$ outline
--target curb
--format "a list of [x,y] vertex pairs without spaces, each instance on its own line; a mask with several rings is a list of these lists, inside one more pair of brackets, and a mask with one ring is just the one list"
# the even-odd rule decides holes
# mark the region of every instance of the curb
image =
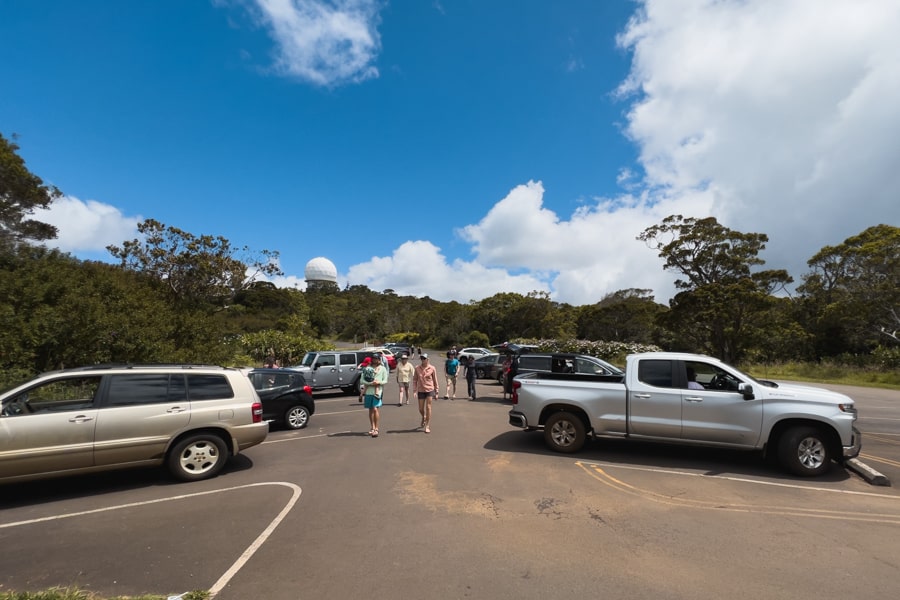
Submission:
[[845,465],[865,479],[869,483],[873,485],[884,486],[891,486],[890,480],[885,476],[879,472],[858,460],[856,457],[845,461]]

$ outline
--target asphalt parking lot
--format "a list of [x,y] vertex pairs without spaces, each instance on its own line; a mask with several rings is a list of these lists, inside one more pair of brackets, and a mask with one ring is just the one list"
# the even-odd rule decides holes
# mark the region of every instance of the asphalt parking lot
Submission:
[[[0,569],[0,591],[73,585],[109,594],[175,593],[211,588],[221,600],[373,597],[378,598],[544,598],[551,596],[646,598],[790,598],[814,594],[820,598],[895,598],[900,592],[900,490],[871,485],[855,473],[837,466],[825,477],[809,480],[788,477],[754,454],[598,440],[573,457],[548,452],[539,433],[524,433],[506,424],[509,407],[496,383],[481,380],[478,400],[438,400],[431,435],[418,430],[419,416],[415,406],[384,406],[380,437],[369,438],[367,414],[354,396],[317,392],[317,410],[307,430],[271,432],[266,442],[234,460],[220,477],[204,482],[177,485],[162,470],[142,470],[0,487],[0,543],[7,553]],[[858,402],[864,441],[861,459],[894,482],[900,482],[900,392],[830,386],[853,396]],[[387,399],[396,397],[392,383]]]

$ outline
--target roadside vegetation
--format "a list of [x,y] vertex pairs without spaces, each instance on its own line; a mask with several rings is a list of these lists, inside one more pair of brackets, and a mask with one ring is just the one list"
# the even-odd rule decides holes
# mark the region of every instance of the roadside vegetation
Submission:
[[395,341],[436,349],[458,346],[488,346],[508,341],[536,341],[543,349],[583,352],[620,364],[628,352],[657,349],[710,354],[762,377],[890,386],[900,385],[900,228],[877,223],[854,236],[821,249],[807,261],[809,269],[797,283],[784,269],[766,269],[760,255],[769,239],[765,234],[731,230],[713,219],[672,215],[635,236],[662,259],[664,269],[673,275],[678,293],[665,304],[657,302],[649,289],[624,289],[609,293],[591,305],[575,306],[554,301],[546,292],[502,293],[466,303],[400,295],[394,291],[312,282],[304,290],[277,288],[265,279],[280,274],[277,251],[237,248],[220,236],[193,233],[149,219],[139,224],[140,237],[107,247],[113,262],[84,261],[41,245],[57,236],[56,228],[32,219],[34,210],[50,206],[62,193],[28,171],[15,143],[0,135],[0,389],[47,370],[103,363],[188,362],[241,366],[258,365],[271,353],[283,367],[299,363],[306,351],[348,345]]

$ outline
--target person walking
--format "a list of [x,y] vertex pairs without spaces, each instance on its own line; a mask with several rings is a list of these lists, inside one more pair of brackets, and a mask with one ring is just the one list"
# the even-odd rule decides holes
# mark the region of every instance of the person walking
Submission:
[[366,381],[366,377],[363,378],[364,390],[364,405],[369,411],[370,428],[369,435],[374,438],[379,435],[380,408],[384,389],[389,377],[387,369],[381,363],[381,356],[377,353],[372,355],[371,360],[371,366],[374,372],[371,381]]
[[439,387],[436,369],[429,362],[427,352],[420,355],[420,364],[415,367],[412,385],[412,391],[416,394],[418,399],[419,409],[422,419],[420,427],[424,428],[425,433],[431,433],[430,426],[432,411],[432,405],[433,401],[437,396]]
[[477,371],[475,365],[475,360],[472,356],[468,356],[465,365],[465,377],[467,384],[468,397],[472,400],[476,400],[476,381]]
[[455,400],[457,378],[460,364],[455,351],[453,350],[447,353],[447,358],[445,362],[445,368],[446,386],[444,398]]
[[398,406],[405,404],[409,405],[409,399],[410,385],[414,376],[415,368],[410,362],[406,353],[403,353],[396,370],[396,379],[399,389]]

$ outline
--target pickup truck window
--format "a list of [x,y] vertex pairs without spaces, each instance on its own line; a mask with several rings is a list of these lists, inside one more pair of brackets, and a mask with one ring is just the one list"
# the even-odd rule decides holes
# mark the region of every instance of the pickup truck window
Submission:
[[673,388],[672,361],[666,360],[647,359],[639,362],[638,375],[639,381],[655,387]]

